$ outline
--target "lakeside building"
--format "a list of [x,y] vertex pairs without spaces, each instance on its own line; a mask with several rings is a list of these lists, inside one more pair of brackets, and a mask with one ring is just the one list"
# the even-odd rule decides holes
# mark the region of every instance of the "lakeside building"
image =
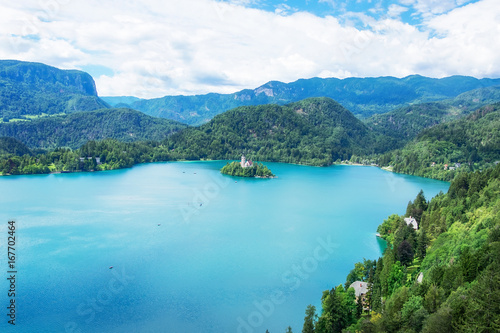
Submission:
[[404,222],[405,221],[407,225],[411,225],[412,226],[414,230],[418,230],[418,224],[415,218],[414,218],[410,216],[409,218],[404,218]]
[[355,281],[348,287],[354,289],[356,298],[356,302],[358,302],[361,300],[364,309],[366,310],[368,309],[366,295],[368,291],[368,283],[366,282],[359,281]]
[[244,168],[248,167],[252,167],[253,166],[253,162],[250,160],[246,160],[246,157],[243,155],[242,154],[240,165]]

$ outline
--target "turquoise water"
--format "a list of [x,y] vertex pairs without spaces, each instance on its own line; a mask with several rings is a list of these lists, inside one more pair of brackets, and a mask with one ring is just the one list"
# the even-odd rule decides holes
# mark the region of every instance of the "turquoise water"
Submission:
[[[0,177],[0,253],[6,254],[7,220],[16,219],[16,327],[9,330],[15,332],[215,332],[283,332],[289,325],[299,333],[302,329],[305,308],[309,304],[319,305],[322,291],[342,283],[355,262],[364,258],[376,259],[381,253],[381,245],[375,236],[377,226],[391,213],[404,214],[407,204],[423,188],[427,199],[448,188],[448,183],[421,178],[394,174],[371,167],[337,166],[323,168],[267,163],[278,179],[245,179],[223,176],[218,171],[226,161],[148,164],[129,169],[109,172],[7,177]],[[6,310],[8,283],[5,279],[0,285],[0,306]],[[6,255],[0,256],[0,271],[7,272]],[[9,327],[6,315],[1,315],[0,332]]]

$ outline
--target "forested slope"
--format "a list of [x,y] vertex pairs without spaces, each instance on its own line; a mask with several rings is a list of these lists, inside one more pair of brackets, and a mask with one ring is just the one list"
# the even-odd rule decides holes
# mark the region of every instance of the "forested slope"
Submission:
[[127,109],[103,109],[103,110],[80,112],[65,115],[49,117],[28,121],[11,122],[0,124],[0,136],[7,136],[15,138],[33,148],[53,149],[63,147],[77,149],[88,141],[112,138],[124,142],[146,141],[150,140],[159,141],[165,139],[170,135],[187,127],[186,125],[167,119],[150,117],[138,111]]
[[[439,333],[454,332],[498,332],[500,328],[500,166],[480,172],[461,174],[453,181],[447,194],[440,194],[428,202],[421,192],[414,201],[409,203],[405,216],[391,215],[378,229],[382,236],[389,241],[389,246],[382,257],[375,261],[366,260],[356,265],[347,278],[346,287],[341,285],[323,293],[321,310],[316,321],[313,307],[307,307],[304,328],[306,333],[347,332],[415,332]],[[345,289],[355,280],[367,281],[369,287],[364,311],[356,304],[352,289]],[[417,232],[402,219],[406,216],[415,218],[419,227]],[[422,275],[421,281],[417,278]]]

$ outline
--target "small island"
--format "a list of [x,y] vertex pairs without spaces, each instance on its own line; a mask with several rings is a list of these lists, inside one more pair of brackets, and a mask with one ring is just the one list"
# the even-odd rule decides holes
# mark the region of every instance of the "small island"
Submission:
[[261,162],[260,164],[254,163],[250,160],[247,161],[244,155],[243,155],[240,162],[236,162],[228,163],[221,169],[221,173],[224,174],[234,176],[244,177],[267,178],[275,178],[275,176],[267,166],[264,166]]

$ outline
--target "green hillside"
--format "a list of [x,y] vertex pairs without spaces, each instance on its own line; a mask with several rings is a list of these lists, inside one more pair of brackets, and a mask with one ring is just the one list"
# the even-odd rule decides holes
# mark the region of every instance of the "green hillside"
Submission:
[[[463,174],[453,181],[447,194],[440,194],[428,202],[421,192],[414,201],[409,203],[405,216],[392,215],[377,229],[390,243],[382,258],[375,261],[368,260],[355,264],[346,281],[346,288],[341,285],[323,293],[321,311],[317,320],[315,316],[315,307],[307,307],[304,328],[309,328],[308,332],[322,333],[331,332],[424,332],[428,333],[455,332],[499,332],[500,325],[500,166],[480,172]],[[354,289],[345,289],[354,281],[368,282],[368,290],[365,296],[364,308],[355,302]],[[418,224],[418,231],[407,225],[403,218],[413,216]]]
[[32,153],[28,147],[21,142],[13,138],[9,137],[0,137],[0,156],[3,155],[12,155],[16,156],[31,155]]
[[110,138],[125,142],[154,140],[159,141],[180,130],[187,126],[167,119],[153,118],[138,111],[127,109],[104,109],[102,110],[72,113],[68,115],[48,117],[31,121],[19,122],[12,122],[0,124],[0,135],[13,137],[34,148],[52,149],[62,147],[78,148],[88,141]]
[[33,63],[10,60],[0,60],[0,120],[4,122],[17,119],[28,119],[33,116],[41,116],[101,109],[109,106],[98,98],[94,81],[90,74],[74,70],[62,70],[39,63]]
[[[354,154],[362,155],[375,152],[378,145],[383,146],[381,137],[373,135],[365,125],[339,104],[328,98],[312,98],[285,106],[269,105],[236,108],[216,117],[208,123],[197,128],[189,127],[161,141],[136,142],[128,143],[115,140],[89,141],[77,150],[55,149],[46,153],[22,157],[4,156],[0,161],[0,167],[3,174],[26,174],[70,171],[107,170],[126,167],[139,163],[174,160],[221,159],[239,159],[243,152],[256,160],[298,163],[313,165],[328,165],[340,159],[348,159]],[[132,110],[111,110],[107,109],[61,116],[50,117],[34,121],[1,125],[0,130],[16,136],[36,147],[54,147],[63,145],[75,148],[88,140],[99,140],[108,137],[125,141],[153,139],[155,134],[165,137],[167,134],[186,126],[163,119],[156,119]],[[170,128],[159,126],[167,124]],[[98,156],[101,164],[97,163]]]
[[373,152],[376,139],[365,125],[339,104],[329,98],[313,98],[283,106],[270,105],[239,107],[217,116],[208,123],[196,128],[189,128],[169,138],[167,144],[179,158],[194,159],[232,159],[239,158],[244,153],[252,156],[255,160],[313,164],[314,165],[327,165],[339,159],[348,159],[353,154],[360,154]]
[[438,102],[416,104],[397,109],[386,113],[372,116],[365,121],[368,127],[379,133],[386,135],[398,140],[402,144],[410,141],[418,135],[423,130],[438,124],[461,118],[469,114],[479,108],[486,105],[495,103],[500,101],[500,86],[490,87],[477,89],[461,94],[455,98]]
[[[432,127],[421,132],[416,139],[407,144],[404,148],[384,154],[379,160],[380,165],[392,165],[393,171],[445,180],[451,180],[460,171],[473,169],[479,166],[490,165],[500,160],[500,103],[483,107],[466,117]],[[458,169],[456,163],[460,163]]]

